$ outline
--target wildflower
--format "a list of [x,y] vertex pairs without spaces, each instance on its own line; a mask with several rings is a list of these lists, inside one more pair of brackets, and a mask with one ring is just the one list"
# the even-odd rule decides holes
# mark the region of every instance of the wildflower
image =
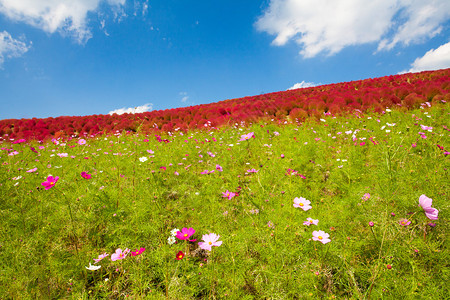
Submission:
[[85,145],[86,144],[86,140],[84,139],[80,139],[77,143],[80,145]]
[[435,227],[436,225],[436,223],[431,223],[431,222],[427,224],[431,227]]
[[387,267],[386,265],[387,269],[392,269],[392,265],[388,264],[387,263]]
[[247,140],[251,138],[254,138],[254,132],[250,132],[250,133],[243,135],[242,135],[240,140],[238,141],[243,141]]
[[192,228],[182,228],[182,230],[177,232],[176,236],[175,237],[181,240],[184,240],[195,241],[195,239],[193,240],[189,240],[189,236],[190,238],[195,232],[196,231]]
[[111,260],[114,261],[124,259],[130,251],[128,248],[123,251],[119,248],[118,248],[115,253],[111,255]]
[[230,200],[234,197],[235,197],[236,193],[231,192],[227,190],[226,192],[222,192],[223,196],[222,194],[222,197],[227,198]]
[[59,153],[56,155],[60,157],[60,158],[64,157],[68,157],[68,153]]
[[294,198],[294,202],[293,206],[297,208],[301,208],[305,211],[306,211],[312,208],[312,206],[310,206],[310,201],[302,197],[298,198]]
[[182,258],[186,255],[181,251],[179,251],[176,255],[176,259],[179,260],[184,259]]
[[59,177],[58,176],[54,177],[52,176],[48,176],[47,179],[47,181],[41,183],[41,185],[45,187],[46,191],[47,190],[53,187],[59,179]]
[[370,200],[371,195],[369,193],[365,193],[362,198],[362,200],[367,201],[369,198]]
[[373,227],[374,226],[374,222],[372,221],[370,221],[369,224],[369,226]]
[[423,194],[419,198],[419,206],[423,208],[425,212],[425,215],[431,220],[437,220],[438,218],[438,210],[432,207],[432,199]]
[[101,266],[97,266],[93,265],[90,263],[89,262],[89,267],[84,267],[87,269],[93,271],[97,270],[101,268]]
[[82,173],[81,171],[81,176],[85,179],[91,179],[92,178],[91,174],[87,174],[89,173],[83,171]]
[[173,236],[177,236],[176,235],[179,230],[178,228],[173,228],[175,229],[171,230],[170,234]]
[[224,171],[223,170],[223,169],[220,165],[216,164],[216,170],[220,172]]
[[315,241],[319,241],[324,244],[325,244],[331,241],[329,238],[329,234],[325,233],[326,232],[319,230],[321,231],[313,231],[312,236],[313,234],[313,238],[311,238]]
[[109,254],[108,255],[105,251],[105,253],[99,255],[97,259],[92,259],[96,262],[94,263],[97,263],[103,259],[104,258],[108,256]]
[[198,244],[200,248],[206,250],[210,251],[212,250],[212,246],[219,246],[223,243],[222,242],[217,240],[221,237],[220,236],[213,233],[211,233],[207,235],[203,235],[202,238],[204,242],[199,242]]
[[399,219],[399,224],[403,226],[407,226],[412,222],[407,220],[408,219],[401,219],[400,221]]
[[132,252],[131,253],[132,256],[136,256],[141,254],[142,253],[147,249],[143,248],[139,248],[141,249],[136,249],[136,251]]
[[175,243],[176,243],[175,237],[174,236],[170,236],[167,240],[168,244],[171,245]]
[[304,220],[303,225],[311,226],[309,225],[317,225],[319,221],[320,220],[316,220],[311,218],[307,218],[307,221],[305,221]]
[[274,226],[273,222],[271,221],[270,220],[267,224],[267,225],[269,228],[273,228]]
[[248,173],[256,173],[260,170],[257,170],[253,168],[246,171]]
[[148,160],[148,158],[144,156],[145,157],[140,157],[139,160],[140,162],[144,162]]

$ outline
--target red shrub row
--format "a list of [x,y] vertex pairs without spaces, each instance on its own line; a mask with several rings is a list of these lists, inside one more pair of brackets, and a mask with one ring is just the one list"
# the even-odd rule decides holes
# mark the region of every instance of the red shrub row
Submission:
[[322,117],[324,113],[340,114],[354,110],[382,112],[386,107],[400,106],[409,109],[418,107],[423,103],[444,103],[450,101],[450,68],[441,70],[389,76],[371,79],[325,85],[315,87],[284,91],[222,101],[214,103],[174,109],[154,111],[136,114],[110,115],[97,115],[77,117],[64,116],[55,118],[37,119],[12,119],[0,121],[0,137],[16,139],[20,138],[42,140],[57,136],[81,136],[94,135],[100,133],[113,133],[119,131],[135,131],[146,132],[171,131],[210,127],[216,127],[243,121],[252,122],[267,118],[275,118],[284,119],[288,117],[292,120],[303,120],[309,117]]

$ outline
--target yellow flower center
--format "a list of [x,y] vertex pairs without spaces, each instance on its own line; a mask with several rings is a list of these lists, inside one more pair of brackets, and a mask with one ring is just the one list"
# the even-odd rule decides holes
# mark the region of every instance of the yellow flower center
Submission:
[[318,236],[318,239],[321,240],[324,238],[322,236]]
[[50,182],[50,185],[54,185],[54,182]]
[[184,234],[184,237],[187,237],[188,235],[189,234]]
[[209,242],[209,245],[212,245],[212,242]]
[[303,203],[299,203],[299,206],[304,206],[304,204]]
[[313,220],[308,221],[311,223],[313,223]]

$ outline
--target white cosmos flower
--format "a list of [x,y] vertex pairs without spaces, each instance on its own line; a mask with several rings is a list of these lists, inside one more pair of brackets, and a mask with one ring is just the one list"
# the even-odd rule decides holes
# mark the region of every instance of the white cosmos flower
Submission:
[[97,265],[91,265],[93,264],[89,263],[89,267],[84,267],[87,269],[93,271],[100,269],[101,267],[100,265],[96,266]]
[[148,160],[148,158],[144,156],[145,157],[141,157],[138,159],[142,162],[144,162]]

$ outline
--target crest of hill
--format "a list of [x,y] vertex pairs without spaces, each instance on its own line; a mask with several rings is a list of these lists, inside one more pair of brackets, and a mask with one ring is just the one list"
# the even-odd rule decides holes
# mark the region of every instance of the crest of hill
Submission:
[[307,118],[321,118],[326,114],[339,115],[345,113],[370,111],[375,112],[381,112],[387,108],[411,109],[427,103],[430,105],[445,104],[450,101],[450,68],[441,70],[412,73],[310,87],[225,100],[213,103],[173,109],[161,110],[132,114],[127,113],[120,115],[64,116],[54,118],[12,119],[0,121],[0,140],[23,139],[45,140],[54,137],[94,136],[98,134],[105,134],[125,131],[146,133],[174,131],[225,126],[237,122],[255,122],[266,119],[275,119],[297,121],[301,121]]

